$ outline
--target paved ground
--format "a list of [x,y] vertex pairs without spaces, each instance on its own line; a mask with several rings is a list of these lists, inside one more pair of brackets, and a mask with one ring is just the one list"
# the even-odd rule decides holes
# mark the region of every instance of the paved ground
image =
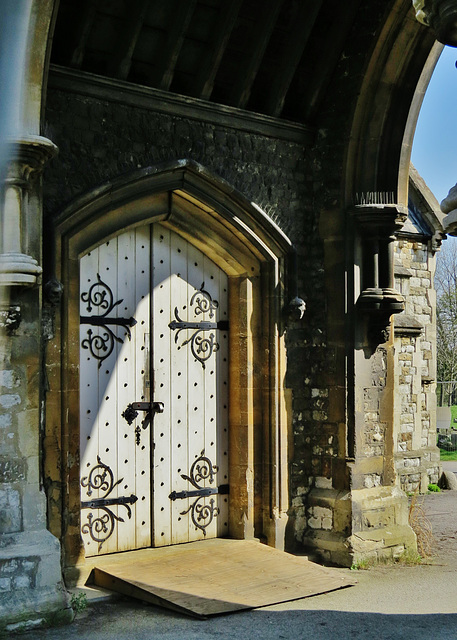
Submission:
[[203,621],[195,620],[148,605],[124,599],[91,605],[77,616],[73,624],[65,628],[26,632],[18,636],[18,640],[148,640],[159,638],[170,640],[220,640],[234,638],[267,640],[271,639],[304,640],[370,640],[374,639],[417,640],[457,639],[457,491],[424,496],[423,506],[433,525],[436,554],[432,564],[408,567],[403,566],[383,567],[357,572],[358,585],[331,593],[252,611],[222,616]]

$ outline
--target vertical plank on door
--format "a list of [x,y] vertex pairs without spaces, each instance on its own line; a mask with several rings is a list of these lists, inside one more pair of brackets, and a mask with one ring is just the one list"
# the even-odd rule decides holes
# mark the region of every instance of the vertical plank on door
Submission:
[[[90,350],[81,348],[80,394],[81,414],[81,423],[85,422],[82,415],[93,415],[92,430],[85,438],[90,444],[81,457],[81,478],[88,478],[91,470],[97,465],[97,457],[99,456],[101,463],[108,466],[116,479],[117,469],[116,443],[107,435],[116,428],[113,412],[109,410],[109,404],[115,402],[115,372],[116,354],[115,350],[104,360],[93,357]],[[90,316],[102,315],[105,309],[98,304],[102,299],[98,295],[106,289],[98,281],[98,276],[116,295],[117,281],[116,268],[109,272],[105,265],[113,264],[113,247],[109,248],[108,242],[92,251],[81,259],[80,293],[81,301],[81,315]],[[98,555],[99,545],[88,532],[84,524],[88,522],[90,511],[94,520],[105,515],[103,511],[83,509],[81,515],[87,555]],[[93,336],[105,338],[106,332],[103,327],[84,324],[81,327],[81,346],[91,330]],[[95,488],[81,487],[81,496],[83,501],[104,496],[105,491]],[[117,532],[115,528],[113,533],[103,544],[103,553],[117,550]],[[95,347],[95,351],[100,357],[104,351]],[[84,293],[86,299],[85,303],[82,299]],[[91,295],[89,289],[94,286]],[[112,496],[116,496],[115,488]],[[104,399],[109,396],[109,402]]]
[[[205,399],[208,392],[206,382],[211,366],[201,362],[193,357],[189,344],[186,348],[186,354],[188,362],[189,380],[188,392],[189,402],[189,448],[188,469],[203,452],[211,459],[211,455],[205,437],[205,419]],[[203,296],[199,292],[203,284],[206,289],[204,262],[204,256],[196,247],[189,246],[188,288],[188,304],[194,296],[194,302],[189,308],[189,320],[195,322],[210,321],[208,314],[195,312],[198,305],[197,300]],[[188,518],[189,530],[189,541],[202,539],[209,534],[207,530],[200,529],[194,525],[191,518]],[[210,504],[211,497],[200,500],[200,504]],[[202,486],[211,486],[205,479]],[[207,338],[209,332],[205,332],[201,337]],[[187,338],[194,332],[189,330]],[[187,489],[193,489],[189,485]]]
[[[80,365],[81,392],[80,397],[80,463],[83,475],[89,470],[92,461],[96,461],[98,450],[98,427],[97,423],[98,415],[98,363],[90,354],[90,350],[81,348]],[[98,250],[89,253],[81,260],[80,281],[80,294],[88,292],[91,285],[95,282],[94,277],[98,270]],[[80,345],[87,339],[89,326],[81,323],[80,330]],[[87,308],[87,303],[82,300],[80,295],[80,315],[85,316],[89,315]],[[86,491],[82,490],[82,500]],[[89,327],[93,330],[98,328]]]
[[[217,400],[215,410],[217,425],[217,443],[216,454],[218,462],[218,472],[217,476],[218,486],[229,484],[228,473],[228,408],[229,394],[228,363],[229,355],[227,330],[219,330],[218,336],[219,349],[217,353],[217,370],[216,393]],[[219,311],[218,320],[228,322],[228,279],[225,273],[219,270]],[[217,536],[228,536],[228,495],[222,493],[218,498],[218,506],[220,510],[217,520]]]
[[[135,439],[132,435],[132,427],[120,416],[129,403],[138,401],[135,385],[135,358],[136,336],[138,332],[138,323],[132,329],[134,340],[129,340],[127,336],[121,335],[123,342],[117,344],[117,403],[116,417],[117,421],[118,461],[118,478],[123,480],[118,487],[119,495],[129,495],[135,486]],[[129,317],[136,312],[135,289],[135,232],[131,231],[121,234],[117,239],[117,261],[118,283],[116,299],[122,301],[116,308],[117,316],[121,318]],[[118,551],[130,549],[134,544],[135,539],[137,504],[132,507],[132,517],[128,519],[125,507],[118,506],[118,514],[125,520],[116,527],[118,534]],[[120,326],[118,334],[123,334],[124,330]],[[142,420],[142,413],[137,419]]]
[[[227,344],[226,332],[219,329],[214,331],[218,347],[211,357],[205,370],[206,374],[205,401],[205,444],[209,459],[215,462],[217,469],[213,486],[218,486],[228,483],[227,475],[228,451],[225,445],[227,430],[224,431],[223,406],[227,404],[224,392],[227,382],[228,365],[227,360]],[[227,276],[209,259],[205,257],[205,288],[217,304],[212,318],[204,318],[213,321],[227,320]],[[214,498],[214,506],[218,508],[219,512],[207,529],[207,536],[212,537],[227,534],[227,496],[217,494]]]
[[[98,403],[99,393],[98,362],[92,357],[89,349],[81,346],[80,351],[80,473],[82,482],[87,482],[92,467],[97,464],[98,444]],[[89,292],[90,288],[96,281],[96,275],[98,271],[98,249],[89,253],[81,260],[80,275],[80,315],[85,316],[89,315],[88,303],[82,300],[82,294]],[[98,551],[98,543],[94,542],[88,533],[82,533],[87,555],[95,555]],[[98,328],[81,323],[80,330],[80,345],[86,344],[89,335],[87,330],[92,329],[94,334],[99,334]],[[87,525],[88,511],[83,509],[81,513],[81,526]],[[81,501],[88,500],[88,487],[81,486]],[[94,489],[93,496],[97,498],[99,492]],[[98,517],[98,511],[94,511],[94,517]]]
[[[135,293],[136,307],[134,316],[137,321],[135,328],[135,363],[134,367],[135,375],[135,398],[140,401],[151,401],[150,322],[150,290],[151,286],[150,261],[151,244],[150,239],[151,230],[150,225],[136,229],[135,244]],[[136,549],[151,546],[151,445],[153,424],[151,424],[146,431],[141,428],[140,443],[136,444],[133,427],[129,427],[132,433],[129,437],[134,441],[136,478],[135,494],[138,498],[135,511],[136,519]],[[144,414],[139,417],[139,423],[143,419]]]
[[[171,370],[170,376],[171,394],[170,465],[171,476],[170,481],[171,491],[181,491],[189,488],[187,482],[182,478],[182,474],[189,474],[188,434],[191,409],[189,405],[188,384],[189,373],[188,366],[187,346],[181,346],[187,332],[183,331],[179,336],[174,332],[174,338],[178,337],[178,341],[172,345],[170,356]],[[189,320],[188,275],[188,243],[175,233],[170,233],[170,293],[169,322],[175,319],[175,308],[179,316],[184,321]],[[188,527],[189,515],[182,513],[187,510],[189,505],[189,499],[181,499],[171,502],[171,543],[189,542]]]
[[153,225],[152,260],[152,348],[154,387],[154,400],[164,402],[164,412],[154,416],[153,433],[153,534],[154,547],[171,543],[171,502],[169,498],[170,488],[170,446],[172,411],[172,402],[170,378],[171,372],[170,359],[172,335],[168,326],[170,319],[170,231],[158,225]]
[[[118,446],[117,435],[118,421],[117,417],[118,353],[117,343],[115,343],[114,348],[108,357],[101,362],[98,371],[99,382],[98,399],[98,448],[100,460],[111,469],[115,482],[121,477],[118,462]],[[117,240],[113,239],[104,243],[98,247],[98,273],[101,279],[111,290],[114,303],[118,298]],[[112,535],[103,544],[103,553],[110,553],[118,550],[118,527],[116,522]],[[114,498],[118,497],[119,488],[117,485],[109,495]],[[106,310],[102,307],[93,312],[101,316]],[[114,514],[123,516],[118,511],[119,507],[115,506],[112,510]],[[108,314],[115,317],[117,313],[116,308]],[[111,327],[116,335],[120,334],[116,327]],[[100,332],[105,334],[105,329],[100,326]]]
[[[216,496],[200,499],[199,506],[214,504],[221,509],[222,525],[217,517],[203,530],[192,521],[192,510],[188,511],[196,498],[169,500],[170,491],[196,490],[182,475],[189,475],[192,465],[203,452],[219,470],[211,484],[208,479],[199,480],[199,486],[213,487],[228,483],[227,438],[227,396],[224,401],[225,408],[219,408],[219,393],[226,388],[228,367],[227,338],[225,331],[225,344],[202,363],[192,352],[191,339],[196,329],[170,330],[169,323],[174,320],[193,322],[210,321],[216,322],[227,314],[227,278],[219,268],[201,252],[175,233],[156,225],[154,231],[153,265],[154,281],[153,304],[154,364],[156,388],[166,389],[169,406],[154,424],[154,494],[155,544],[160,545],[191,541],[222,534],[227,531],[227,496]],[[201,285],[214,300],[224,299],[220,308],[203,312],[197,301],[206,299]],[[205,339],[212,333],[217,343],[221,340],[218,330],[198,334]],[[206,520],[198,520],[198,512],[193,513],[199,524],[206,525]]]

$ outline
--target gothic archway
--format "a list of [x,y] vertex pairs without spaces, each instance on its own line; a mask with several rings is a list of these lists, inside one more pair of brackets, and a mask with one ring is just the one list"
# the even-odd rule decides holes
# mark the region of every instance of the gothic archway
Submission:
[[[45,451],[48,461],[56,454],[61,455],[63,511],[54,510],[50,528],[63,537],[66,567],[73,567],[82,559],[79,486],[80,470],[79,347],[78,328],[80,288],[78,263],[90,250],[128,230],[158,224],[207,256],[228,278],[228,308],[230,313],[229,423],[229,463],[230,485],[228,532],[233,537],[243,538],[263,536],[272,546],[283,548],[288,503],[287,470],[287,445],[288,423],[283,384],[285,361],[282,320],[288,255],[291,251],[291,243],[275,224],[257,207],[247,201],[226,183],[193,162],[181,161],[165,166],[149,168],[121,178],[86,195],[62,212],[57,222],[56,275],[64,284],[62,323],[55,342],[61,346],[61,359],[59,363],[50,357],[47,363],[60,376],[62,393],[50,391],[47,400],[48,408],[60,402],[61,426],[56,425],[54,411],[48,412],[48,442],[55,442],[61,428],[61,451]],[[59,471],[48,467],[50,484]]]

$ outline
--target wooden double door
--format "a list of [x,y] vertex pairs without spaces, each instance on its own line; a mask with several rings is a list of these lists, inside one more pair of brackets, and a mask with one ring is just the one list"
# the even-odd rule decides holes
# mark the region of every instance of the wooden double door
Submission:
[[203,253],[173,231],[158,223],[126,231],[95,248],[80,259],[80,460],[81,532],[87,556],[184,542],[226,535],[228,531],[228,381],[228,280],[226,274]]

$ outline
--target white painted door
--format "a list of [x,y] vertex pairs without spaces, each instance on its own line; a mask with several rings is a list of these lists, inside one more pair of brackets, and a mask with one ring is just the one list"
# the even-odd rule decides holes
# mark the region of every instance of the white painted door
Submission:
[[[153,258],[153,297],[152,308],[154,371],[153,378],[154,398],[164,403],[164,413],[155,415],[153,433],[154,446],[153,465],[153,531],[154,545],[159,546],[228,534],[228,495],[219,493],[200,498],[198,492],[203,488],[210,489],[228,484],[228,332],[224,325],[227,321],[227,276],[202,253],[175,233],[156,224],[153,230],[152,252]],[[202,322],[221,326],[199,331]],[[189,497],[181,497],[186,490],[198,493]],[[184,323],[194,323],[188,328],[182,328]]]
[[[188,541],[227,534],[228,529],[228,370],[227,281],[225,274],[203,254],[173,232],[155,224],[126,232],[87,253],[80,261],[80,403],[81,531],[87,556]],[[149,413],[134,403],[163,403],[163,413]]]
[[136,445],[135,423],[130,426],[121,415],[130,402],[149,399],[150,265],[150,229],[145,227],[122,234],[101,245],[83,257],[80,262],[80,408],[81,530],[87,556],[150,546],[151,541],[150,446],[149,437],[142,437],[140,445]]

